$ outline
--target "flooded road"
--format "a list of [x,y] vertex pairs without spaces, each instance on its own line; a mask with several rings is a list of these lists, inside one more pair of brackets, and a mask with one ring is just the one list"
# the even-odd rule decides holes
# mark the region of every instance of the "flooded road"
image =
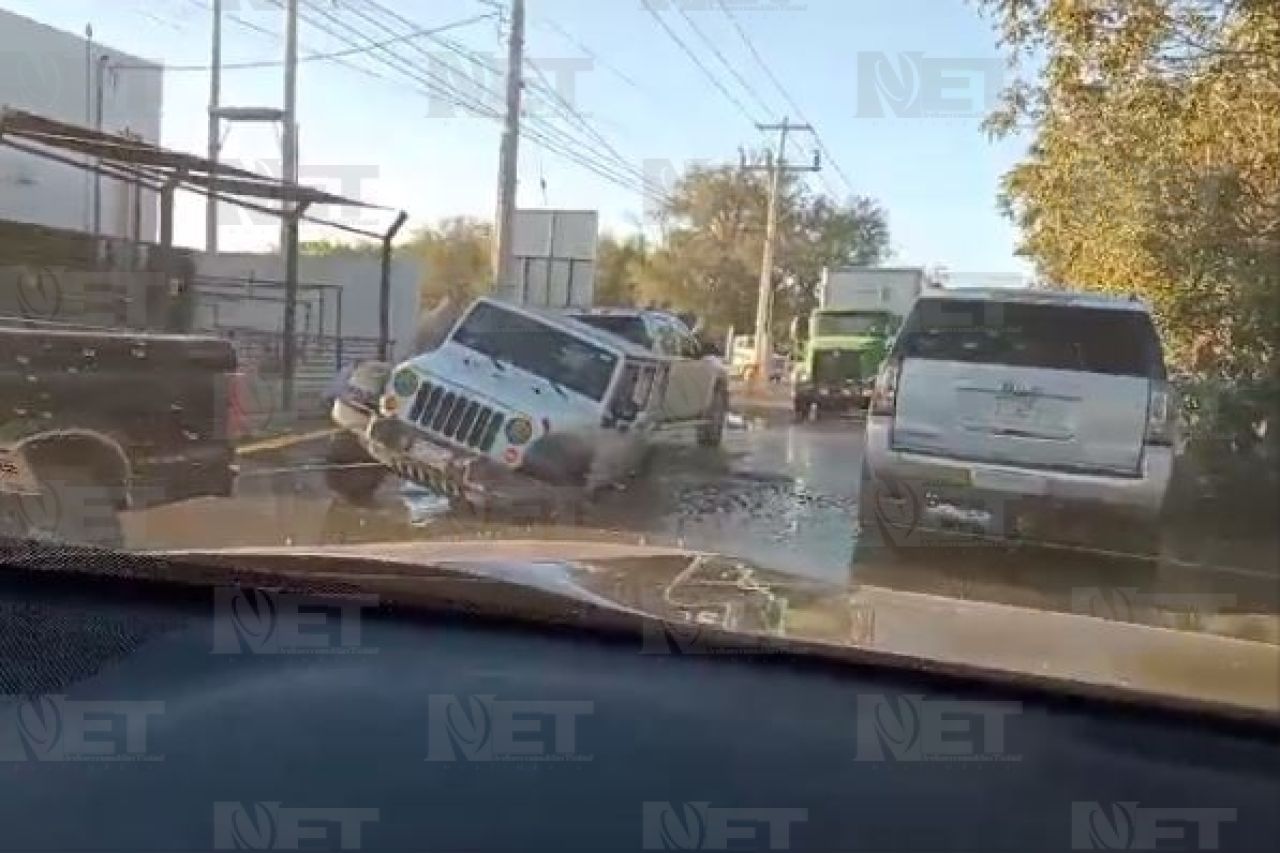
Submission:
[[1179,627],[1189,621],[1212,630],[1220,620],[1226,633],[1270,638],[1277,633],[1275,618],[1256,620],[1239,614],[1276,614],[1280,589],[1277,573],[1262,568],[1210,566],[1170,556],[1159,564],[1055,551],[976,546],[930,550],[905,560],[856,548],[855,525],[863,434],[856,418],[798,424],[779,414],[736,419],[720,451],[685,446],[663,449],[646,476],[554,517],[522,518],[455,512],[435,496],[389,478],[371,506],[355,507],[331,496],[323,480],[325,441],[304,442],[286,451],[246,459],[234,498],[199,500],[127,515],[125,526],[130,547],[152,549],[221,546],[313,545],[430,539],[559,538],[670,545],[725,554],[807,578],[836,583],[859,582],[900,589],[1075,612]]

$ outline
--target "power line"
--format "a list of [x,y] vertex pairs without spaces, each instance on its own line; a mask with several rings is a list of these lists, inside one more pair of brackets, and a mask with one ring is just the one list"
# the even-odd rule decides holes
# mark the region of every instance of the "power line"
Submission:
[[[722,0],[715,1],[725,16],[732,22],[733,26],[755,60],[787,103],[806,124],[813,124],[805,115],[803,110],[774,73],[759,51],[736,15]],[[849,192],[854,192],[854,185],[834,154],[828,147],[815,126],[813,133],[819,148],[846,186]]]
[[[561,115],[578,125],[608,153],[608,157],[586,145],[597,166],[603,166],[616,177],[620,173],[625,176],[620,180],[628,187],[638,184],[647,195],[665,200],[661,190],[650,183],[645,173],[621,155],[614,146],[551,85],[542,72],[534,63],[528,63],[542,83],[531,87],[536,91],[550,95]],[[583,141],[540,117],[528,116],[529,124],[541,130],[535,135],[526,127],[526,133],[538,140],[555,146],[548,149],[581,165],[585,165],[567,146],[583,146]],[[430,40],[440,44],[452,53],[494,73],[502,73],[502,69],[481,55],[444,37],[429,36]],[[364,5],[377,10],[407,26],[418,26],[415,22],[373,0],[364,0]],[[396,32],[386,24],[370,17],[359,10],[348,7],[355,15],[387,32]],[[477,88],[498,100],[503,94],[476,81]],[[430,60],[437,58],[418,44],[411,46]],[[548,135],[560,138],[553,144]]]
[[650,0],[641,0],[643,7],[660,26],[671,40],[675,42],[688,57],[702,72],[718,91],[752,124],[756,124],[757,120],[736,96],[726,88],[715,74],[709,69],[689,46],[650,4]]
[[[387,54],[391,59],[369,56],[416,82],[431,95],[442,97],[470,112],[492,119],[500,119],[500,114],[494,109],[475,99],[458,92],[457,88],[433,74],[425,71],[388,47],[382,47],[377,52]],[[566,143],[551,138],[544,133],[527,128],[526,133],[533,139],[541,143],[545,149],[575,163],[616,184],[633,189],[637,181],[619,173],[616,167],[601,158],[596,152],[575,150],[572,146],[583,144],[578,140],[570,137]],[[311,17],[303,16],[307,24],[349,45],[355,45],[348,33],[359,39],[368,39],[368,35],[321,8],[310,7],[333,25],[321,24]],[[567,135],[553,127],[549,127],[547,131]],[[282,0],[271,0],[277,6]],[[642,184],[641,191],[649,193]]]
[[685,10],[682,3],[677,3],[673,6],[690,28],[729,72],[743,89],[754,101],[757,106],[766,114],[772,114],[773,110],[759,95],[751,84],[725,56],[712,39],[710,39]]
[[595,63],[600,65],[629,86],[651,98],[656,97],[628,74],[601,57],[589,47],[584,44],[555,21],[544,17],[540,22],[557,33],[563,38],[583,53]]
[[[383,41],[337,51],[310,54],[299,58],[298,63],[333,60],[365,53],[394,44],[428,36],[469,25],[495,16],[492,14],[483,14],[428,30],[420,30]],[[163,71],[210,71],[214,69],[209,65],[171,65],[157,66],[150,64],[134,64],[130,65],[112,65],[118,69],[145,69],[156,68]],[[261,60],[235,63],[225,63],[220,67],[224,70],[240,70],[279,67],[284,64],[284,60]]]

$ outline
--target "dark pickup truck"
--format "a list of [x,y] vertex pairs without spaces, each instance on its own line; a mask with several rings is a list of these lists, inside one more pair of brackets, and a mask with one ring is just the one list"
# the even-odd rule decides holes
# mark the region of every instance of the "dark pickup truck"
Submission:
[[107,546],[124,544],[118,512],[204,496],[228,496],[233,483],[236,409],[233,383],[237,359],[229,341],[185,335],[70,328],[0,320],[0,537],[33,538]]

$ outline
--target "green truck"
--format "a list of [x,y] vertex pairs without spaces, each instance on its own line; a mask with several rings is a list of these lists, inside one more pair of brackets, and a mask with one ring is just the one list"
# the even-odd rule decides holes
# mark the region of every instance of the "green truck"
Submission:
[[825,271],[819,290],[819,306],[810,316],[806,327],[797,329],[802,355],[793,378],[793,406],[797,419],[807,419],[811,414],[842,413],[866,408],[876,375],[900,322],[925,286],[925,271],[920,268],[850,267]]

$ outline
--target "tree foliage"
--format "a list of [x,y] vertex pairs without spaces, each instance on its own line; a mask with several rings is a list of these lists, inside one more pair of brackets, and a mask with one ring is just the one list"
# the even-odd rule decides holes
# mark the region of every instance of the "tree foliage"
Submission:
[[1001,201],[1023,231],[1022,251],[1035,260],[1043,276],[1060,284],[1142,295],[1154,306],[1176,363],[1184,368],[1242,380],[1275,374],[1280,331],[1280,3],[1275,0],[976,0],[992,14],[1016,65],[1035,68],[1007,88],[1002,106],[988,119],[991,131],[1004,135],[1029,124],[1035,135],[1030,155],[1006,176]]
[[419,230],[403,249],[418,259],[422,266],[422,279],[420,290],[424,307],[432,306],[446,296],[456,304],[462,304],[488,290],[492,279],[491,247],[492,227],[488,222],[466,217],[456,217],[442,220],[438,225]]
[[[677,182],[659,216],[664,239],[637,273],[635,292],[641,301],[668,304],[699,314],[711,328],[750,328],[754,322],[766,222],[768,193],[766,173],[729,167],[690,170]],[[798,177],[791,173],[782,180],[779,195],[778,239],[773,276],[775,291],[775,321],[781,329],[795,313],[807,313],[815,303],[816,288],[824,265],[874,264],[886,258],[890,244],[885,213],[870,199],[857,198],[844,207],[810,191]]]

